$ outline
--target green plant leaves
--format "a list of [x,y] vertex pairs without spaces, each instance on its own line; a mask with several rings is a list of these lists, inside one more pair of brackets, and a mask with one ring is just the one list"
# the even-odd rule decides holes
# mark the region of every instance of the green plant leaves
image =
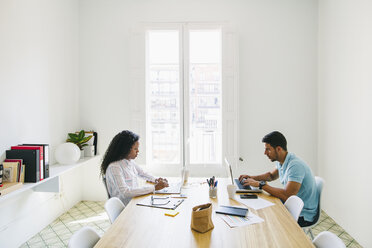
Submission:
[[75,144],[82,150],[84,146],[87,146],[86,142],[87,142],[93,137],[92,135],[85,137],[85,131],[83,130],[81,130],[78,134],[74,133],[68,133],[68,137],[69,137],[66,141],[66,142],[70,142]]

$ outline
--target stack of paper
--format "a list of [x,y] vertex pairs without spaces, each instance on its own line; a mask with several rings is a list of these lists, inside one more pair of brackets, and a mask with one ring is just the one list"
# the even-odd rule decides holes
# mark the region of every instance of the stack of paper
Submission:
[[252,208],[256,210],[264,208],[275,205],[275,204],[271,202],[266,200],[259,197],[256,199],[245,199],[235,198],[235,200],[247,206],[248,207]]
[[253,224],[260,223],[264,221],[264,220],[256,215],[252,214],[254,213],[249,212],[248,215],[249,216],[243,217],[234,216],[230,215],[220,214],[219,215],[231,228],[243,226]]

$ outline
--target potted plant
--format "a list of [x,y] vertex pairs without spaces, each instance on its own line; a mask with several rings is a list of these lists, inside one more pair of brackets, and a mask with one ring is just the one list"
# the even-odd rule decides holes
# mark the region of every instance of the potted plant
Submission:
[[[93,137],[92,135],[85,137],[85,132],[86,131],[82,130],[78,133],[68,133],[69,138],[65,141],[68,142],[70,142],[76,144],[79,148],[82,152],[83,150],[83,148],[88,145],[87,142]],[[84,154],[83,152],[80,154]]]

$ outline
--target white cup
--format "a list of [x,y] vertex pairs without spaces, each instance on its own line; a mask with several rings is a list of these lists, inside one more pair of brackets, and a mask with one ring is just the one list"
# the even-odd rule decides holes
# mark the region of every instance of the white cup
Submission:
[[227,184],[227,189],[229,197],[229,198],[234,199],[236,191],[236,185],[229,184],[228,186]]
[[183,178],[183,182],[185,185],[188,181],[189,174],[189,170],[185,168],[183,168],[181,172],[181,177]]

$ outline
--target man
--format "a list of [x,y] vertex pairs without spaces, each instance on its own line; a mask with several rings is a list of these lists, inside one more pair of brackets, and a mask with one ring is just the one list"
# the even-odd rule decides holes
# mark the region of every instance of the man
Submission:
[[[275,131],[266,135],[262,140],[265,146],[265,151],[264,153],[272,162],[277,161],[276,167],[273,171],[260,175],[255,176],[241,175],[238,179],[245,185],[250,185],[264,190],[274,196],[280,198],[284,203],[291,195],[296,195],[302,199],[304,203],[304,206],[299,218],[298,222],[300,226],[309,226],[314,220],[317,212],[318,202],[318,196],[315,179],[309,166],[294,154],[287,151],[287,142],[284,135],[277,131]],[[267,184],[267,181],[272,181],[277,179],[279,178],[284,187],[283,189],[274,187]]]

